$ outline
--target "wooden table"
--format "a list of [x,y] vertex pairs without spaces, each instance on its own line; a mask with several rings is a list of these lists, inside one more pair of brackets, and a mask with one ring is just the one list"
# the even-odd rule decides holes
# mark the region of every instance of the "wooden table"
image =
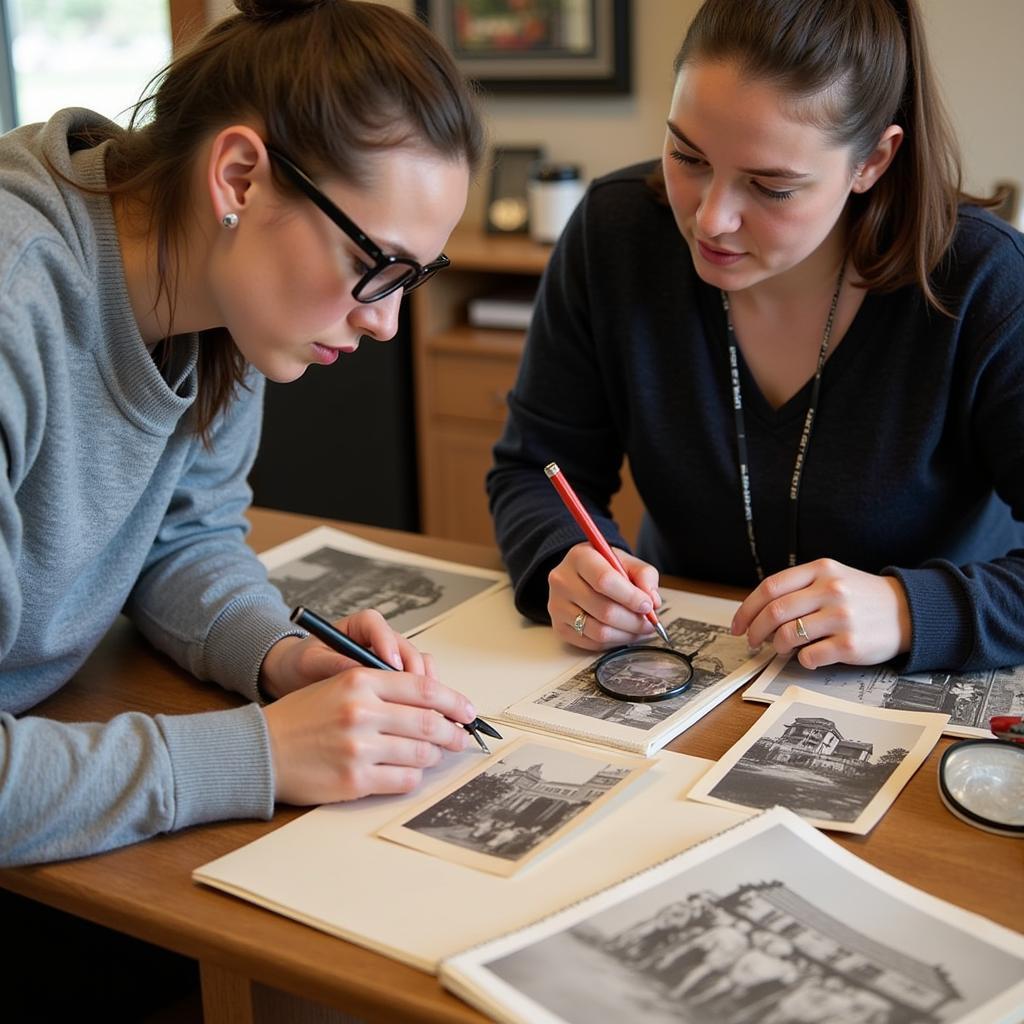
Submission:
[[[0,870],[1,887],[199,960],[207,1024],[248,1024],[259,1017],[268,989],[289,993],[370,1021],[479,1022],[482,1016],[442,990],[433,977],[240,900],[193,884],[190,875],[195,867],[250,842],[296,817],[302,811],[284,808],[269,822],[232,822],[200,826],[98,856],[36,867]],[[1024,842],[988,834],[960,822],[943,808],[935,786],[938,757],[950,741],[943,739],[869,837],[833,836],[838,842],[874,865],[926,891],[1021,931],[1024,920]],[[68,687],[32,712],[61,720],[105,720],[122,711],[184,713],[236,706],[241,698],[195,680],[148,646],[127,622],[121,619]],[[672,742],[671,749],[716,759],[754,723],[764,706],[744,702],[737,693]],[[341,523],[352,532],[392,546],[491,568],[501,566],[496,552],[490,548]],[[258,552],[304,532],[322,521],[287,513],[253,509],[251,543]],[[719,588],[686,584],[689,588],[734,598],[742,595]]]

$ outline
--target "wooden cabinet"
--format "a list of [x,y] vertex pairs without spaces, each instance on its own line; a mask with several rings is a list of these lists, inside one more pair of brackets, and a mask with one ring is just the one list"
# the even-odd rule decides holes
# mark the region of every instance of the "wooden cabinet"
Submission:
[[[513,283],[539,281],[551,249],[519,237],[488,236],[480,232],[461,231],[454,234],[446,251],[454,265],[411,295],[412,309],[421,528],[427,534],[467,541],[492,543],[493,533],[483,481],[491,463],[491,449],[501,432],[506,414],[506,397],[514,382],[524,342],[524,331],[475,328],[467,324],[467,301],[476,296],[492,294]],[[629,540],[635,540],[642,508],[625,466],[624,483],[612,506],[617,519]]]

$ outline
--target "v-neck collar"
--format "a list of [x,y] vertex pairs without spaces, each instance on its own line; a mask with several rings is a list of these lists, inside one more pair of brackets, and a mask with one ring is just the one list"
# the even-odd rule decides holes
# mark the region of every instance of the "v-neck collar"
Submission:
[[[737,358],[744,408],[747,413],[771,430],[784,429],[806,414],[815,373],[810,373],[803,386],[778,408],[773,407],[765,396],[746,362],[741,347],[737,344]],[[844,374],[847,364],[859,357],[871,336],[871,326],[877,320],[880,297],[869,291],[864,298],[845,334],[827,359],[823,368],[821,382],[821,399],[823,404],[832,381]],[[721,353],[722,387],[729,387],[728,350],[728,328],[718,289],[701,281],[701,290],[705,315],[709,317],[713,342]]]

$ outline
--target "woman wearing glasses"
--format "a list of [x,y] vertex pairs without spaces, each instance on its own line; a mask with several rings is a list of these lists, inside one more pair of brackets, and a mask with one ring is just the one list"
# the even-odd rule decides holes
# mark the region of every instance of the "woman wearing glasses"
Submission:
[[[971,670],[1024,662],[1024,244],[1020,235],[962,192],[956,146],[938,101],[917,0],[706,0],[681,46],[661,161],[615,173],[593,184],[556,248],[545,276],[489,486],[492,510],[522,612],[550,622],[565,639],[591,650],[632,641],[651,630],[643,615],[658,603],[658,571],[752,588],[733,620],[733,632],[797,655],[807,669],[838,662],[874,664],[899,656],[906,671],[936,668]],[[581,539],[541,469],[555,459],[613,544],[626,546],[607,509],[625,453],[646,509],[636,557],[622,552],[632,581],[622,579]]]
[[[364,336],[384,342],[395,334],[402,296],[448,263],[441,250],[461,214],[483,141],[478,115],[450,59],[422,25],[384,6],[340,0],[238,0],[239,13],[220,22],[169,68],[129,131],[78,108],[0,138],[0,817],[0,864],[76,857],[215,818],[270,816],[276,800],[306,805],[411,789],[444,751],[467,747],[470,702],[435,679],[431,664],[373,611],[353,615],[342,628],[400,671],[385,673],[360,668],[296,631],[262,567],[245,545],[246,476],[257,448],[264,376],[283,383],[354,351]],[[255,702],[236,710],[193,716],[124,715],[103,726],[60,724],[31,716],[31,709],[71,677],[123,608],[152,643],[194,674],[240,692]]]

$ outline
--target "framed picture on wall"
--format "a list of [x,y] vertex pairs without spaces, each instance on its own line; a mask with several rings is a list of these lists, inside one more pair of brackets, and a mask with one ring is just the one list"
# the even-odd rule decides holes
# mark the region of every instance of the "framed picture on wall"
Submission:
[[624,94],[631,91],[630,30],[630,0],[416,0],[416,12],[451,51],[462,71],[491,93],[585,93]]

